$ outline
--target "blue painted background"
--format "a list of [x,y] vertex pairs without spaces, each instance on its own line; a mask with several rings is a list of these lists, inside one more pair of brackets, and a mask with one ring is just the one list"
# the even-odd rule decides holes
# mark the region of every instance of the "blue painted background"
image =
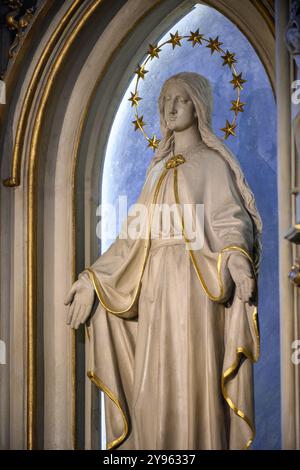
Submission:
[[[197,5],[166,34],[179,30],[180,34],[185,35],[197,29],[207,37],[215,37],[219,35],[219,39],[223,44],[222,48],[235,52],[238,60],[237,70],[242,72],[247,81],[241,95],[242,101],[246,103],[245,112],[240,114],[238,120],[237,137],[228,138],[227,144],[237,156],[256,199],[263,222],[263,254],[260,279],[260,299],[259,306],[261,337],[261,355],[259,363],[255,367],[255,390],[257,435],[253,449],[280,449],[280,399],[278,281],[277,185],[276,150],[276,113],[275,102],[267,75],[258,57],[246,38],[233,24],[217,11],[209,7]],[[144,115],[146,124],[145,130],[150,134],[160,134],[157,101],[161,87],[165,79],[180,71],[195,71],[208,77],[213,85],[215,108],[213,119],[213,126],[216,134],[222,137],[223,133],[219,129],[224,126],[227,118],[231,119],[233,115],[229,110],[231,106],[230,100],[237,98],[230,83],[231,75],[228,67],[223,67],[219,54],[210,55],[210,50],[204,46],[193,47],[184,41],[182,47],[176,47],[173,52],[171,45],[163,47],[159,60],[154,59],[147,66],[149,72],[139,88],[140,95],[143,99],[139,107],[139,113]],[[101,201],[116,206],[119,195],[127,195],[129,205],[135,202],[143,184],[147,167],[153,155],[141,133],[135,132],[131,121],[135,119],[128,98],[133,88],[132,82],[121,102],[112,127],[107,147],[102,185]],[[102,252],[108,247],[112,240],[102,240]],[[137,62],[141,63],[142,57]]]

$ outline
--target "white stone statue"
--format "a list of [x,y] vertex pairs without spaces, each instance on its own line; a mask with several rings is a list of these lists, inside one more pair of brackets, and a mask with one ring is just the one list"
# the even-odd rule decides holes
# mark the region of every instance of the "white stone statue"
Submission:
[[[105,394],[106,425],[108,448],[131,449],[241,449],[249,447],[254,437],[254,421],[252,365],[259,357],[256,275],[260,252],[261,222],[254,199],[238,163],[228,148],[211,130],[212,100],[210,82],[200,74],[183,72],[173,76],[164,83],[159,100],[162,140],[150,165],[138,202],[150,210],[151,204],[204,204],[204,238],[202,247],[191,250],[182,235],[184,230],[180,224],[171,225],[167,235],[156,228],[147,239],[125,237],[123,230],[108,250],[89,268],[84,271],[73,285],[66,299],[69,306],[67,322],[74,329],[90,318],[96,292],[99,304],[87,327],[90,344],[89,377]],[[129,214],[127,224],[133,220],[134,215]]]

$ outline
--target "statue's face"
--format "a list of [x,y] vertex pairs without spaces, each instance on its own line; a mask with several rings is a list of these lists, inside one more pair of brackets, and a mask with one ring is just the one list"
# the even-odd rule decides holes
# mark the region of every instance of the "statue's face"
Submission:
[[197,118],[196,112],[193,103],[188,94],[183,87],[179,84],[174,83],[170,83],[167,88],[164,97],[164,116],[167,123],[167,127],[172,131],[179,132],[184,130],[196,124]]

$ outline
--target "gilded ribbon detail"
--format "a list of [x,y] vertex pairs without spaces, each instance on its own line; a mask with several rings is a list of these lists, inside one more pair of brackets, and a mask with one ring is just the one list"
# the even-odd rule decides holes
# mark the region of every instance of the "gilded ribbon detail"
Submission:
[[127,419],[126,414],[122,408],[119,400],[114,394],[100,379],[93,371],[88,371],[87,374],[88,378],[102,391],[108,396],[117,407],[121,413],[124,425],[124,429],[122,435],[108,444],[107,447],[108,450],[112,450],[121,444],[127,437],[129,428]]
[[126,313],[131,309],[135,302],[137,298],[141,285],[141,281],[148,257],[151,244],[151,240],[150,236],[151,232],[151,224],[153,216],[153,208],[157,200],[158,194],[163,180],[167,174],[167,170],[164,170],[160,176],[155,188],[151,209],[150,221],[148,227],[146,245],[145,243],[144,257],[141,268],[140,273],[139,280],[134,294],[133,299],[128,307],[124,309],[118,309],[107,304],[102,294],[103,288],[101,287],[101,283],[93,271],[89,268],[86,269],[86,273],[87,272],[93,284],[98,298],[103,308],[114,315],[121,316]]
[[[227,393],[226,384],[237,371],[243,356],[248,359],[253,363],[258,361],[259,355],[260,341],[257,309],[255,306],[252,318],[253,322],[253,327],[257,341],[255,357],[250,351],[243,347],[238,347],[236,351],[236,358],[233,364],[222,374],[221,385],[223,396],[229,407],[233,410],[235,414],[246,422],[250,429],[251,433],[251,437],[247,442],[245,448],[249,448],[255,436],[255,429],[253,424],[244,412],[237,407]],[[239,252],[248,259],[255,274],[255,268],[251,257],[246,250],[238,246],[232,245],[223,248],[218,256],[217,265],[217,276],[219,293],[216,295],[210,292],[197,263],[193,250],[189,249],[189,253],[192,263],[201,286],[209,299],[218,302],[222,301],[224,294],[224,286],[222,278],[221,270],[223,259],[223,254],[227,252]],[[111,313],[120,317],[131,309],[138,295],[145,266],[148,258],[151,241],[150,237],[153,212],[151,212],[150,222],[148,226],[148,235],[145,247],[145,253],[141,268],[138,284],[136,288],[133,300],[126,309],[118,309],[107,304],[103,297],[101,283],[93,271],[89,268],[86,270],[94,286],[98,298],[104,309]],[[108,449],[112,449],[120,445],[127,437],[129,428],[125,412],[122,408],[118,399],[103,383],[92,371],[88,371],[88,376],[96,386],[102,390],[115,404],[121,413],[124,423],[124,430],[121,436],[108,444]],[[170,169],[174,169],[174,184],[173,186],[175,199],[177,206],[181,204],[178,189],[178,182],[177,167],[185,162],[183,155],[175,155],[165,162],[165,167],[156,185],[152,204],[156,203],[159,191],[163,180]],[[190,243],[185,233],[184,222],[181,213],[182,234],[187,244]]]
[[[89,268],[86,270],[94,286],[99,301],[105,310],[106,310],[110,313],[121,317],[125,313],[131,309],[135,302],[139,292],[141,284],[141,280],[148,257],[151,244],[150,233],[151,235],[151,223],[153,215],[151,211],[151,217],[148,229],[148,235],[145,247],[144,259],[141,268],[138,284],[136,288],[133,300],[126,309],[116,309],[106,303],[101,291],[102,289],[101,284],[94,272]],[[119,446],[128,436],[129,428],[125,410],[123,409],[119,400],[118,399],[93,371],[88,371],[87,375],[93,383],[109,397],[117,407],[121,414],[124,424],[124,429],[122,435],[108,444],[106,448],[111,450]],[[167,173],[167,169],[165,169],[160,176],[155,188],[153,200],[153,205],[156,202],[161,184]]]
[[[236,351],[236,359],[232,365],[222,374],[221,387],[223,396],[229,406],[234,412],[234,413],[245,421],[249,427],[251,432],[251,437],[247,442],[244,449],[248,449],[253,441],[255,436],[255,428],[253,424],[243,411],[237,407],[229,396],[226,389],[226,384],[238,369],[243,355],[253,363],[257,362],[259,358],[260,348],[260,338],[259,333],[257,308],[255,306],[252,319],[257,342],[256,345],[256,353],[254,357],[248,349],[239,346]],[[201,286],[209,299],[217,302],[222,300],[224,296],[224,286],[221,273],[222,259],[224,253],[232,251],[238,251],[250,261],[254,274],[255,272],[255,267],[252,259],[248,252],[239,246],[231,245],[222,249],[218,256],[217,267],[217,275],[219,291],[219,294],[213,295],[209,290],[197,263],[196,259],[192,250],[190,248],[189,252],[193,265]],[[176,164],[174,167],[174,194],[177,207],[180,202],[178,187],[178,178]],[[182,232],[187,244],[190,243],[185,234],[184,223],[181,215]]]

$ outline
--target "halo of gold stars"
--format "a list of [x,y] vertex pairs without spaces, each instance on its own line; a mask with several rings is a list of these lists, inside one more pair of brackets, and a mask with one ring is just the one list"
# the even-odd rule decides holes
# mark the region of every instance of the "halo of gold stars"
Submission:
[[226,125],[225,127],[221,129],[224,133],[225,131],[225,139],[227,139],[230,135],[235,136],[236,136],[235,130],[236,126],[236,124],[234,123],[230,123],[227,119],[226,121]]
[[143,116],[138,114],[138,107],[142,98],[139,96],[138,87],[140,80],[144,80],[148,71],[146,67],[149,62],[160,58],[160,53],[163,47],[171,45],[173,51],[177,46],[181,48],[183,39],[188,41],[193,47],[204,45],[211,50],[211,56],[219,55],[222,61],[222,66],[229,67],[231,74],[231,78],[230,83],[237,95],[235,100],[231,100],[232,105],[230,109],[234,114],[231,120],[226,119],[226,125],[220,129],[224,134],[224,140],[231,136],[236,136],[237,120],[238,114],[244,111],[245,103],[241,102],[240,97],[241,90],[243,90],[246,81],[242,74],[237,72],[235,66],[237,62],[236,54],[228,50],[224,51],[221,46],[223,45],[218,36],[214,38],[211,37],[207,38],[198,29],[195,31],[190,31],[190,35],[180,35],[178,31],[168,34],[171,38],[159,44],[149,44],[146,59],[135,69],[135,78],[136,78],[134,90],[128,100],[130,101],[135,113],[135,120],[132,121],[135,127],[135,131],[141,131],[148,143],[148,147],[151,147],[154,151],[158,148],[160,140],[153,134],[150,138],[144,128],[146,124]]
[[173,49],[175,49],[176,46],[181,46],[181,42],[180,41],[182,40],[182,36],[179,35],[178,32],[177,30],[174,36],[172,33],[170,33],[171,39],[166,42],[171,44]]
[[227,50],[225,55],[220,57],[223,59],[223,66],[227,65],[231,68],[232,65],[238,61],[235,58],[235,54],[230,52]]
[[196,44],[202,44],[202,40],[204,40],[204,35],[199,33],[199,29],[198,29],[194,32],[190,31],[190,35],[187,40],[187,41],[192,42],[192,46],[195,47]]
[[244,109],[243,109],[245,105],[246,104],[241,102],[239,97],[238,96],[237,100],[233,100],[231,101],[232,105],[233,106],[229,109],[231,110],[238,114],[238,112],[244,112]]
[[219,47],[224,43],[219,42],[219,36],[218,36],[214,39],[209,37],[208,44],[206,47],[211,49],[211,56],[215,51],[218,52],[222,52],[222,49]]

